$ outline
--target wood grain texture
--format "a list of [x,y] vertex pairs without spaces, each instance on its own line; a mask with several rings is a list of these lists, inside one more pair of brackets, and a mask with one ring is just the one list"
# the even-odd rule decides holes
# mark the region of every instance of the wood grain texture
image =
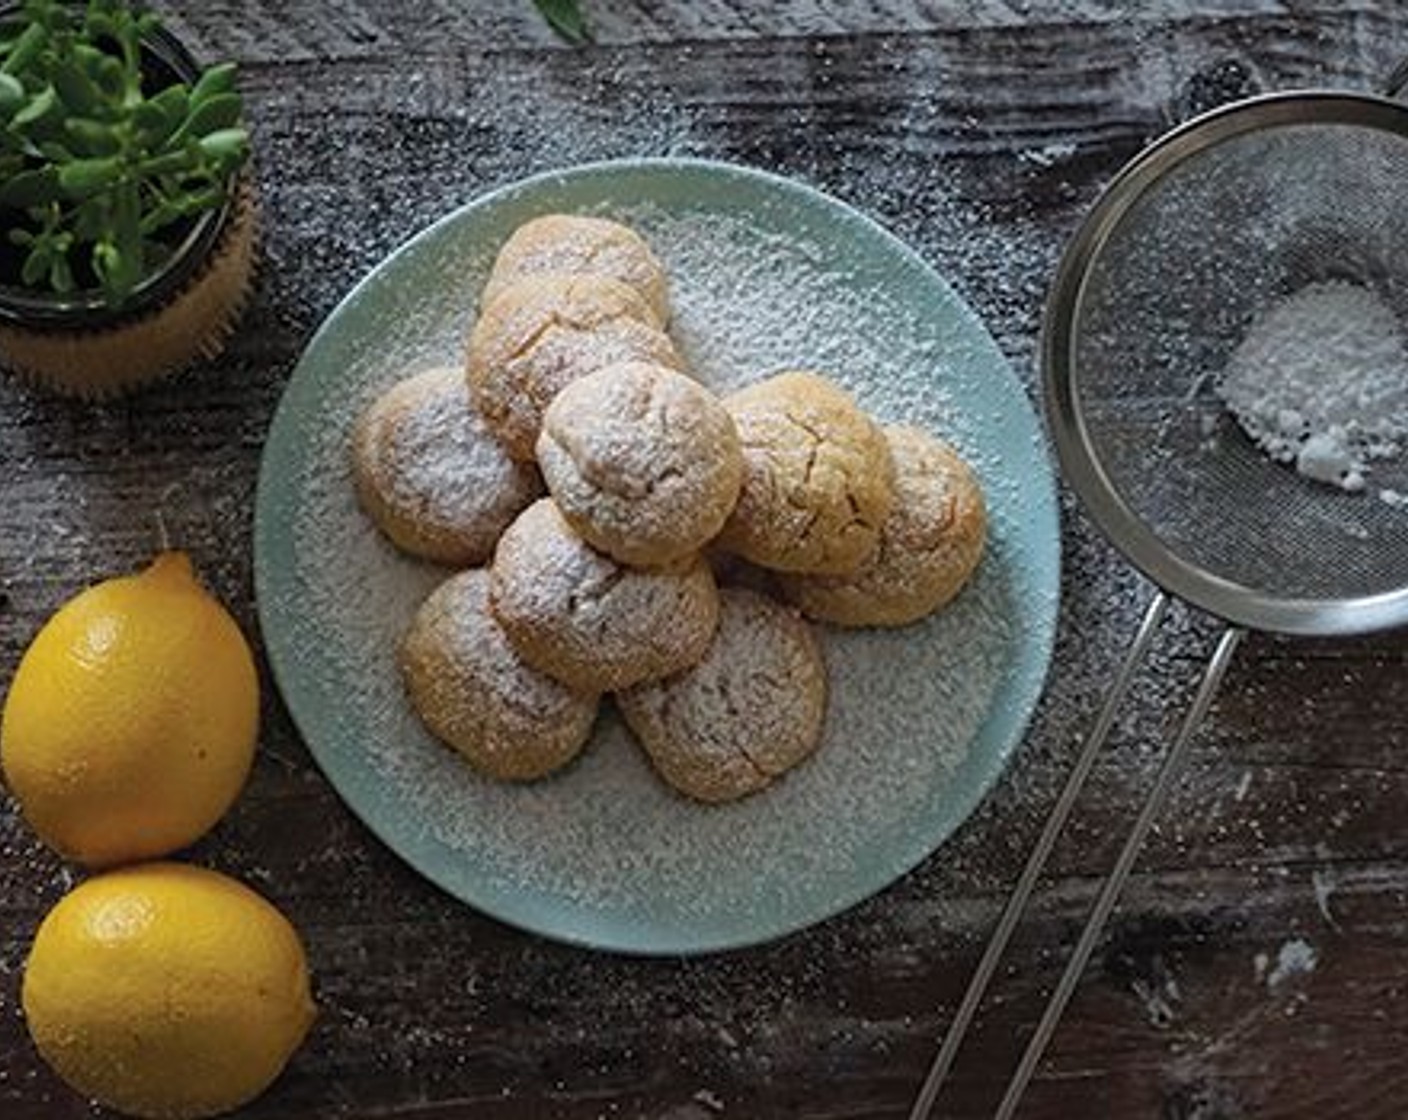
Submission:
[[[268,234],[259,297],[225,358],[177,382],[113,406],[81,406],[0,383],[0,680],[50,611],[87,581],[136,566],[154,548],[156,508],[251,634],[250,514],[262,439],[286,378],[310,333],[357,277],[409,235],[462,200],[533,171],[591,158],[676,152],[742,160],[810,180],[874,215],[921,250],[979,310],[1030,387],[1042,297],[1061,247],[1101,185],[1145,142],[1192,111],[1251,90],[1318,84],[1371,88],[1408,48],[1408,15],[1398,3],[1155,3],[1134,12],[1102,0],[928,3],[923,0],[590,1],[600,46],[565,50],[522,4],[459,0],[158,4],[201,53],[239,57],[255,131]],[[308,1045],[248,1117],[563,1118],[795,1117],[858,1120],[901,1118],[1149,593],[1065,497],[1065,601],[1053,677],[1022,753],[997,790],[942,852],[874,900],[779,945],[702,960],[636,960],[575,951],[514,932],[438,894],[368,835],[320,778],[267,680],[261,756],[247,794],[192,857],[245,878],[283,908],[307,937],[323,1012]],[[1382,1120],[1402,1116],[1408,1035],[1408,639],[1394,634],[1332,643],[1254,637],[1244,644],[1190,765],[1030,1093],[1023,1118]],[[1044,883],[945,1100],[942,1116],[963,1120],[987,1115],[1095,894],[1215,636],[1209,622],[1176,610]],[[5,806],[0,811],[0,1115],[9,1120],[63,1120],[96,1114],[55,1081],[31,1051],[17,1007],[22,960],[41,914],[74,880]],[[1277,972],[1283,947],[1302,941],[1315,951],[1313,971]]]

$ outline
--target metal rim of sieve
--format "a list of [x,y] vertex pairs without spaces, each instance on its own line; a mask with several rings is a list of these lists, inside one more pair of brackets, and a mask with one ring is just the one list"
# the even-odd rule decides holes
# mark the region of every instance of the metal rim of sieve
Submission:
[[1124,501],[1102,463],[1087,425],[1080,390],[1080,374],[1075,349],[1086,282],[1112,234],[1139,199],[1177,166],[1217,145],[1248,133],[1291,125],[1322,124],[1350,125],[1388,131],[1408,141],[1408,104],[1369,94],[1316,91],[1292,91],[1255,96],[1205,113],[1172,130],[1131,160],[1104,190],[1063,254],[1043,317],[1041,363],[1048,416],[1061,468],[1091,518],[1132,564],[1166,591],[1231,623],[1252,629],[1310,636],[1364,633],[1408,624],[1408,586],[1373,595],[1336,599],[1291,598],[1276,595],[1217,576],[1172,551]]

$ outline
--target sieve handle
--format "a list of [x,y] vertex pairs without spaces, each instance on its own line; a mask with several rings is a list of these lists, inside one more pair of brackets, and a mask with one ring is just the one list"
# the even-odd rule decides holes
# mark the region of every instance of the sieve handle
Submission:
[[1082,747],[1065,784],[1017,882],[948,1029],[909,1115],[910,1120],[927,1119],[987,988],[1055,844],[1103,746],[1135,674],[1150,647],[1169,604],[1168,597],[1160,591],[1150,603],[1090,735]]
[[993,1120],[1011,1120],[1061,1016],[1076,987],[1148,833],[1165,802],[1195,734],[1206,715],[1244,632],[1231,626],[1224,631],[1205,670],[1191,709],[1161,765],[1154,785],[1095,904],[1075,950],[1010,1081]]
[[[995,928],[911,1110],[908,1120],[927,1120],[989,984],[1046,863],[1108,735],[1138,668],[1142,664],[1168,608],[1169,597],[1161,591],[1152,598],[1087,741],[1083,744],[1071,772]],[[1193,738],[1212,703],[1243,632],[1236,628],[1225,629],[1202,677],[1193,705],[1160,767],[1154,785],[1094,905],[1075,950],[1006,1089],[994,1120],[1010,1120],[1078,983],[1148,833],[1167,798]]]

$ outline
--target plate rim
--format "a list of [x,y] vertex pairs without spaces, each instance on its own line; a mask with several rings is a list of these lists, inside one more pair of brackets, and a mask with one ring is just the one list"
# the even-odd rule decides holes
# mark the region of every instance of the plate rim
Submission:
[[[281,704],[321,774],[347,810],[398,860],[457,902],[494,921],[526,933],[572,947],[630,957],[687,957],[731,952],[776,942],[831,920],[891,888],[934,855],[964,826],[992,793],[1024,743],[1050,676],[1062,602],[1064,558],[1056,468],[1041,411],[981,318],[936,268],[902,239],[861,209],[809,183],[751,165],[701,157],[647,156],[597,160],[543,170],[476,193],[394,247],[371,266],[325,316],[303,346],[285,383],[265,434],[256,486],[253,534],[253,571],[260,642]],[[1038,535],[1051,570],[1053,589],[1049,607],[1033,620],[1024,637],[1035,656],[1031,679],[1003,747],[973,787],[971,796],[949,828],[888,860],[886,873],[873,882],[834,894],[811,915],[728,936],[681,940],[609,938],[539,920],[536,905],[512,905],[514,894],[484,881],[468,892],[448,875],[404,852],[393,828],[373,819],[375,803],[363,809],[349,779],[334,773],[288,694],[300,692],[294,651],[276,636],[282,630],[270,614],[274,598],[272,566],[274,489],[271,447],[288,439],[282,433],[294,423],[293,388],[308,354],[318,347],[340,317],[359,302],[391,260],[432,239],[468,212],[563,180],[638,172],[693,172],[741,179],[802,197],[806,203],[839,211],[948,292],[967,328],[981,335],[1021,398],[1039,438],[1035,453],[1047,468],[1035,483],[1041,491],[1033,510],[1050,528]]]

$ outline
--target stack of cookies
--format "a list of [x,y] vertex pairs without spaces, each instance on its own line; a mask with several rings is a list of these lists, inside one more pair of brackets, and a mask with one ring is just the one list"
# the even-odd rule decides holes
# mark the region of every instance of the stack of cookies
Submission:
[[[410,699],[428,729],[488,775],[507,780],[539,779],[570,762],[588,742],[601,697],[610,694],[661,776],[678,791],[705,802],[728,801],[762,789],[807,757],[820,741],[826,705],[826,672],[818,636],[803,616],[841,626],[904,626],[941,608],[955,596],[979,562],[985,538],[984,498],[972,472],[946,444],[916,428],[878,426],[843,390],[815,372],[783,372],[721,399],[689,376],[669,334],[667,276],[644,239],[624,225],[596,218],[552,214],[525,224],[504,244],[485,289],[463,369],[429,370],[399,383],[367,409],[354,432],[354,475],[363,507],[392,542],[412,554],[461,569],[422,605],[403,641],[399,659]],[[715,571],[763,570],[767,593],[720,584]]]

